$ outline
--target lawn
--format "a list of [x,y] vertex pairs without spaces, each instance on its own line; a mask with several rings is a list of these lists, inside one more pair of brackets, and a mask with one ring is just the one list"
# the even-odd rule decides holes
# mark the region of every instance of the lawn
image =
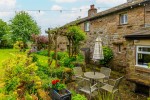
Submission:
[[12,54],[16,54],[20,53],[21,54],[25,54],[23,52],[19,52],[19,50],[13,49],[0,49],[0,71],[2,68],[2,62],[7,59],[12,57]]

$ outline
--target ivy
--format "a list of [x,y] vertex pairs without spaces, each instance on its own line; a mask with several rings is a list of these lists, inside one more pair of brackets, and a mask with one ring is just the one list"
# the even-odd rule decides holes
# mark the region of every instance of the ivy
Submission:
[[101,64],[107,67],[108,65],[108,64],[113,57],[113,52],[109,47],[105,46],[103,46],[104,59],[102,60],[100,60],[100,64]]

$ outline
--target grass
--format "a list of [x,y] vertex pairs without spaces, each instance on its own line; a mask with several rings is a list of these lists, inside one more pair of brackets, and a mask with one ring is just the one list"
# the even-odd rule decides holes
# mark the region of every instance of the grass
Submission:
[[17,51],[19,50],[13,49],[0,49],[0,69],[2,69],[2,62],[7,59],[12,57],[12,54],[16,54],[20,53],[21,54],[25,54],[22,52]]

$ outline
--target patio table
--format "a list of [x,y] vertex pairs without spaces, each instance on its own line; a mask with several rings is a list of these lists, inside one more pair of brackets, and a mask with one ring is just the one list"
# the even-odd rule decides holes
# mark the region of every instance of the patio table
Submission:
[[85,77],[96,80],[105,78],[105,75],[99,72],[95,72],[95,75],[94,72],[85,72],[84,75]]
[[86,72],[85,71],[84,76],[92,80],[92,84],[93,84],[95,80],[102,79],[106,78],[105,77],[105,75],[104,74],[99,72],[95,72],[95,75],[94,72]]

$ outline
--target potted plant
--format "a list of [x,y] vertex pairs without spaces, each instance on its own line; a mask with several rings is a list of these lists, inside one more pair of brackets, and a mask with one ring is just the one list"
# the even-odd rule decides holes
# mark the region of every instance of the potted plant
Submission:
[[71,93],[68,89],[67,91],[65,84],[60,83],[60,80],[56,79],[57,80],[52,80],[51,85],[51,96],[53,100],[71,100]]

